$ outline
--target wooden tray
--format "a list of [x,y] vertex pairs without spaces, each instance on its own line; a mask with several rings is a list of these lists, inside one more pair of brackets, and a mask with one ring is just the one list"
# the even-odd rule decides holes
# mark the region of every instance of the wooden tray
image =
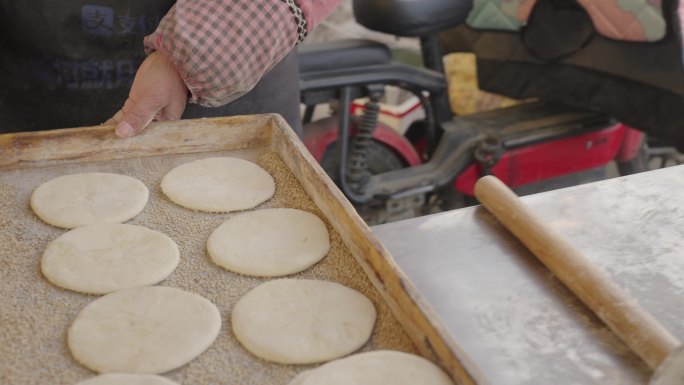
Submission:
[[267,279],[246,277],[231,273],[212,264],[206,254],[205,244],[210,232],[232,214],[200,213],[178,207],[165,198],[159,188],[160,180],[171,168],[191,160],[213,156],[235,156],[254,161],[271,173],[276,181],[276,196],[259,207],[295,207],[313,212],[325,219],[331,233],[332,248],[329,256],[312,268],[291,277],[333,280],[354,288],[369,296],[378,310],[378,321],[371,340],[362,350],[393,349],[419,353],[442,366],[459,384],[481,383],[475,366],[463,360],[463,355],[432,311],[342,194],[318,165],[284,121],[277,115],[248,116],[154,124],[141,135],[125,140],[115,137],[111,127],[88,127],[41,132],[0,135],[0,282],[0,384],[74,383],[92,376],[91,372],[74,361],[66,347],[66,330],[80,310],[96,297],[62,290],[47,282],[40,274],[40,258],[47,243],[64,232],[40,221],[31,211],[28,204],[31,192],[44,181],[63,174],[97,171],[127,174],[142,180],[150,190],[150,200],[143,213],[130,221],[165,233],[177,242],[181,251],[181,262],[176,271],[160,285],[179,287],[205,296],[219,307],[223,320],[221,333],[213,346],[191,363],[164,375],[183,384],[285,384],[300,371],[311,367],[272,364],[258,359],[247,352],[237,343],[230,330],[230,307],[244,294]]

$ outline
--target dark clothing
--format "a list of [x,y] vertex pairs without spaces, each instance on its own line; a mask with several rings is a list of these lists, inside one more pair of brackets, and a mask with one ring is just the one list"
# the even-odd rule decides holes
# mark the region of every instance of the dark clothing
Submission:
[[570,7],[560,7],[549,1],[538,2],[527,25],[520,32],[470,31],[461,27],[445,33],[443,37],[447,50],[470,48],[478,57],[478,81],[481,89],[520,99],[537,97],[545,100],[572,104],[602,111],[626,124],[684,150],[684,53],[681,30],[677,13],[678,1],[663,0],[662,5],[667,25],[665,38],[655,42],[625,42],[606,38],[597,33],[584,9],[575,3]]
[[[144,59],[143,37],[152,33],[174,2],[167,0],[66,0],[58,1],[36,0],[0,0],[0,108],[0,132],[12,132],[94,125],[100,124],[112,116],[123,106],[138,67]],[[220,108],[206,108],[189,104],[183,118],[190,118],[271,112],[281,113],[295,129],[299,125],[298,82],[296,57],[292,54],[266,75],[253,91],[235,102]]]
[[254,89],[239,99],[225,106],[217,108],[207,108],[194,104],[189,104],[183,116],[184,120],[201,117],[213,117],[244,114],[271,113],[275,112],[281,114],[297,134],[301,137],[303,133],[300,118],[298,63],[296,51],[289,54],[257,83]]

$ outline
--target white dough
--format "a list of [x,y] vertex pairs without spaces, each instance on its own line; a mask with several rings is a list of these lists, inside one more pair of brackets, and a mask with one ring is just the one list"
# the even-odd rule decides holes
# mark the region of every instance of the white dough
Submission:
[[217,157],[198,160],[183,164],[173,169],[165,175],[161,183],[162,190],[169,199],[179,205],[191,209],[209,212],[226,212],[244,210],[253,208],[271,198],[275,191],[275,183],[270,174],[254,163],[239,158],[223,157]]
[[282,279],[267,282],[252,290],[237,302],[232,311],[232,327],[236,337],[245,348],[257,356],[269,361],[287,364],[302,364],[322,362],[341,357],[359,349],[370,337],[376,318],[376,311],[370,300],[357,291],[333,282],[313,280]]
[[315,215],[301,210],[283,208],[259,210],[238,215],[227,220],[212,233],[207,242],[208,252],[215,263],[229,270],[246,275],[271,277],[292,274],[305,270],[322,259],[328,252],[330,248],[329,234],[323,221]]
[[327,363],[315,369],[309,370],[301,373],[291,381],[289,385],[380,385],[385,384],[390,385],[454,385],[453,381],[437,366],[424,358],[414,355],[396,351],[383,350],[357,354]]
[[123,175],[107,173],[83,173],[60,176],[44,183],[34,190],[30,204],[36,215],[49,224],[62,228],[69,229],[97,223],[119,223],[124,222],[138,215],[144,208],[147,202],[149,193],[147,187],[137,179]]
[[75,359],[85,366],[99,373],[159,374],[181,367],[198,356],[211,345],[217,336],[221,326],[221,320],[219,312],[215,305],[201,296],[175,288],[155,286],[129,289],[112,293],[95,300],[82,310],[69,329],[67,339],[68,345]]
[[165,279],[175,268],[179,261],[179,251],[177,245],[166,235],[141,226],[126,224],[99,224],[72,229],[51,242],[47,247],[43,255],[41,265],[42,272],[49,281],[60,287],[89,294],[104,294],[119,290],[140,286],[153,285]]
[[177,383],[160,376],[152,375],[126,374],[103,374],[77,383],[76,385],[178,385]]

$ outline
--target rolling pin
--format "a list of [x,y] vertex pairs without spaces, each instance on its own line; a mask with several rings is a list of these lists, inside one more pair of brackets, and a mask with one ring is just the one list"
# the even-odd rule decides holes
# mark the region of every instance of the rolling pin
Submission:
[[684,385],[684,346],[648,313],[639,307],[635,300],[628,296],[601,270],[586,258],[582,253],[559,234],[551,229],[538,217],[502,182],[494,176],[485,176],[475,184],[475,197],[559,279],[603,321],[628,347],[645,361],[655,372],[650,381],[650,385]]

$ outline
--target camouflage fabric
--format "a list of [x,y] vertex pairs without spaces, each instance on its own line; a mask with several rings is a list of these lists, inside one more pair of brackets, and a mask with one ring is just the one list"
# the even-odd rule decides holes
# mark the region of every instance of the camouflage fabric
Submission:
[[[639,42],[652,42],[662,39],[666,32],[666,24],[663,13],[661,0],[578,0],[588,13],[597,31],[602,35],[612,39]],[[537,0],[474,0],[474,5],[467,21],[468,25],[474,28],[483,29],[518,31],[525,25]]]

